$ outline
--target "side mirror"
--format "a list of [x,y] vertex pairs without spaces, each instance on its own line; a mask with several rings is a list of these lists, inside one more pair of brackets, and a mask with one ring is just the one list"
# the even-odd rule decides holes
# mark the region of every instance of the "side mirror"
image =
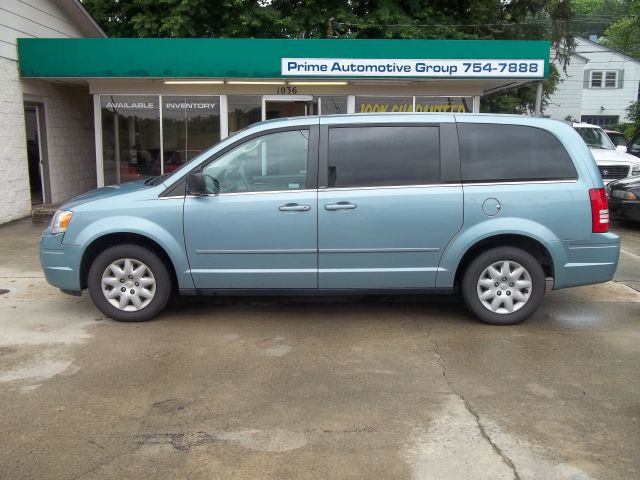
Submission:
[[188,174],[186,179],[187,189],[187,195],[196,195],[198,196],[207,194],[206,185],[204,174],[200,171],[193,171]]
[[617,147],[616,145],[616,150],[621,153],[627,153],[627,147],[623,145],[618,145]]

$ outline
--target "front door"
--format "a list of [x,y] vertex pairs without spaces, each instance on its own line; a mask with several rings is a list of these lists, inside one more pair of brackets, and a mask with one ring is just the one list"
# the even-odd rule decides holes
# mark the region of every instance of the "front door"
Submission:
[[184,218],[184,235],[193,280],[197,289],[317,289],[317,195],[315,173],[317,166],[317,126],[304,125],[283,130],[267,132],[243,141],[205,165],[202,170],[207,182],[208,195],[185,197]]
[[263,120],[267,120],[280,118],[306,116],[318,114],[318,101],[309,95],[267,95],[263,97]]
[[[327,141],[321,138],[321,145],[329,145],[321,153],[320,187],[318,196],[319,260],[319,288],[357,289],[434,288],[440,259],[444,249],[462,226],[463,198],[461,185],[442,181],[450,172],[441,171],[440,153],[448,144],[441,146],[441,125],[346,125],[332,124],[340,119],[322,120],[330,125],[321,129],[321,136],[328,136]],[[455,124],[449,124],[455,133]]]
[[27,148],[28,167],[30,183],[31,203],[34,205],[45,203],[49,200],[47,193],[47,169],[45,164],[46,156],[43,147],[43,121],[44,117],[42,104],[27,102],[24,106]]

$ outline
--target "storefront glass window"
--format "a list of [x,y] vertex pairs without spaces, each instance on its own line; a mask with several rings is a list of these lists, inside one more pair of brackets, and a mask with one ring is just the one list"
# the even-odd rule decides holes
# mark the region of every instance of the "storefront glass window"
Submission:
[[321,108],[321,115],[342,114],[347,114],[347,96],[320,96]]
[[101,95],[101,104],[104,176],[105,185],[146,178],[160,174],[160,130],[159,97],[147,95]]
[[473,102],[472,97],[436,97],[416,96],[415,108],[416,112],[449,112],[458,113],[471,112],[473,107]]
[[228,128],[229,134],[233,133],[262,120],[262,96],[228,96]]
[[189,161],[203,150],[211,146],[220,140],[220,102],[218,96],[162,96],[163,106],[162,117],[163,139],[164,173],[171,173],[181,165]]
[[402,112],[413,112],[413,96],[397,97],[358,96],[355,98],[355,113],[372,113],[389,112],[393,113]]

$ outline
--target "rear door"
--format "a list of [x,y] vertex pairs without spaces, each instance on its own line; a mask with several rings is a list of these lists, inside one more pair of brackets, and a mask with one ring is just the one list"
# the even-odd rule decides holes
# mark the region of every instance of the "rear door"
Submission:
[[367,122],[366,117],[354,124],[341,124],[339,118],[321,119],[318,205],[319,289],[367,289],[434,288],[440,258],[445,247],[463,225],[463,204],[456,131],[453,116],[429,115],[429,123],[404,123],[393,117],[396,122],[382,124]]

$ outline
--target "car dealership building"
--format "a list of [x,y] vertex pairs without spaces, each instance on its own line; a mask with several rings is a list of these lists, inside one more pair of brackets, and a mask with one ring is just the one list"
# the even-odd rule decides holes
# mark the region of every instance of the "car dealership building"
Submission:
[[[413,112],[478,112],[483,95],[549,77],[549,41],[349,40],[192,39],[40,38],[17,38],[16,88],[25,108],[35,108],[36,114],[22,117],[21,133],[7,138],[12,154],[2,153],[1,187],[14,201],[0,206],[0,223],[29,214],[33,203],[58,204],[91,188],[169,173],[212,144],[257,121],[288,116],[346,113]],[[29,182],[29,158],[37,155],[41,163],[39,182]],[[6,117],[6,96],[0,92],[0,126],[16,120],[18,116]],[[64,92],[64,102],[59,101],[59,90]]]

